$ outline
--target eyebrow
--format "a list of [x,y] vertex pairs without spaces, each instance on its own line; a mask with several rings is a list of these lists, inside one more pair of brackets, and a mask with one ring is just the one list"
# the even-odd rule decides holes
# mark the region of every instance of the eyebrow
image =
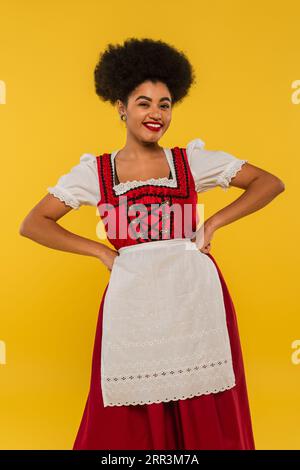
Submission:
[[[153,100],[149,97],[143,95],[139,95],[141,96],[137,97],[135,101],[138,101],[136,100],[143,98],[141,99],[145,99],[149,101],[151,101]],[[168,100],[171,104],[171,101],[169,97],[163,97],[158,101],[160,102],[164,100]]]

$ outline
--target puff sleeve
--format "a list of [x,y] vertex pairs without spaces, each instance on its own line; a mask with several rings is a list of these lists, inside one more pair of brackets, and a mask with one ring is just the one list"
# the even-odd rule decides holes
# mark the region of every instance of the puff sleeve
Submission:
[[225,191],[230,188],[229,184],[231,180],[248,160],[240,159],[226,152],[219,150],[216,151],[204,149],[205,144],[201,139],[197,138],[188,143],[186,147],[187,156],[191,171],[195,181],[196,191],[201,192],[207,191],[219,185]]
[[83,154],[80,158],[80,163],[72,167],[68,173],[60,176],[55,186],[51,186],[47,188],[47,191],[76,210],[80,208],[81,205],[87,205],[96,206],[100,199],[100,190],[98,178],[96,156],[89,154]]

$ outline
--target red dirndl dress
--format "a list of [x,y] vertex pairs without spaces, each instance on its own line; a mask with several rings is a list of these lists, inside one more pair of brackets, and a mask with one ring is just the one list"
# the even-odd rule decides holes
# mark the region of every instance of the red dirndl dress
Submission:
[[[105,300],[109,284],[105,287],[100,304],[93,352],[90,387],[82,418],[72,450],[245,450],[255,449],[244,367],[236,314],[228,289],[217,263],[211,254],[206,254],[215,265],[222,288],[228,334],[230,343],[232,362],[236,382],[234,387],[217,393],[204,394],[185,399],[180,399],[157,403],[116,406],[104,406],[101,388],[101,353],[103,334],[103,315]],[[176,187],[140,185],[125,192],[129,201],[146,203],[162,201],[167,198],[172,202],[191,203],[196,207],[197,197],[193,177],[190,170],[185,149],[176,147],[171,150],[176,171],[177,181]],[[113,169],[109,153],[97,157],[98,173],[102,204],[108,203],[118,210],[119,196],[114,192]],[[108,238],[116,249],[139,243],[156,243],[150,239],[112,239]],[[174,227],[170,218],[170,235],[174,237]],[[196,217],[194,212],[191,229],[195,230]],[[161,225],[158,225],[159,239],[162,239]]]

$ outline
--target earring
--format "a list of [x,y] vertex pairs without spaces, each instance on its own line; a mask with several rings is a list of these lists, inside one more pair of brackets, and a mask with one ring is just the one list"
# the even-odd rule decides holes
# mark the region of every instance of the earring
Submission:
[[122,115],[121,116],[121,120],[125,121],[126,119],[126,115],[124,114]]

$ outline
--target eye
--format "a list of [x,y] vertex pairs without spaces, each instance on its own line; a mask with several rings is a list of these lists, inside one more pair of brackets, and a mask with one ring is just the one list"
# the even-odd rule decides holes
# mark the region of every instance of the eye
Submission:
[[[148,103],[139,103],[139,106],[148,106]],[[169,108],[169,105],[167,104],[163,105],[162,106],[162,107]]]

